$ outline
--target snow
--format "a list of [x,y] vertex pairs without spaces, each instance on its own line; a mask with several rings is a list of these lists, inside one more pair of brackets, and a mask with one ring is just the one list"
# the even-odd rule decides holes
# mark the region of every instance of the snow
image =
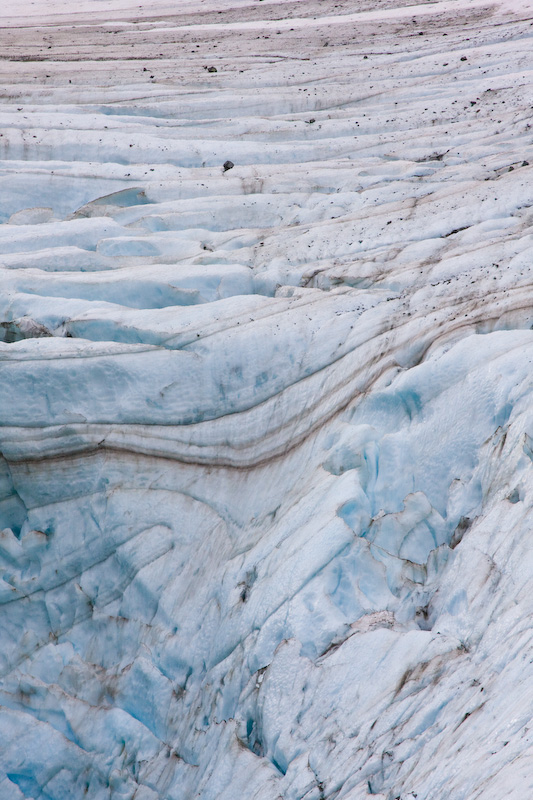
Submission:
[[531,794],[533,695],[531,691],[533,385],[531,47],[531,3],[448,0],[414,5],[398,0],[262,0],[165,2],[28,0],[1,4],[0,187],[0,798],[45,800],[279,800],[442,800],[521,800]]

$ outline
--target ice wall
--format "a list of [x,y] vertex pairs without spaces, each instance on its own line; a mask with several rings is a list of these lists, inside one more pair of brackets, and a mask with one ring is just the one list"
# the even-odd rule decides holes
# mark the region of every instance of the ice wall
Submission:
[[446,2],[409,6],[397,0],[288,1],[106,2],[25,1],[0,8],[0,596],[0,800],[363,800],[463,800],[528,797],[533,783],[532,717],[533,503],[533,259],[532,9],[529,2]]

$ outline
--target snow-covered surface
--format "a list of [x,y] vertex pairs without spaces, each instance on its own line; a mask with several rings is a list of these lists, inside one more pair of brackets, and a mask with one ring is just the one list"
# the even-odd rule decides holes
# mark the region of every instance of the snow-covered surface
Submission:
[[152,0],[141,5],[130,0],[4,0],[0,8],[0,453],[0,800],[334,800],[526,799],[533,794],[533,405],[533,10],[528,0],[453,0],[415,5],[396,0]]

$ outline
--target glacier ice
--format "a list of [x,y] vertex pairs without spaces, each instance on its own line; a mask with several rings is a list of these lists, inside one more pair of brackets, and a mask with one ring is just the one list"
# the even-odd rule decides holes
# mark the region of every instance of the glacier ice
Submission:
[[531,794],[533,767],[531,668],[533,449],[532,173],[530,0],[447,0],[410,6],[393,0],[319,2],[212,0],[149,3],[6,0],[1,9],[0,169],[0,799],[5,800],[360,800],[372,796],[387,800],[522,800]]

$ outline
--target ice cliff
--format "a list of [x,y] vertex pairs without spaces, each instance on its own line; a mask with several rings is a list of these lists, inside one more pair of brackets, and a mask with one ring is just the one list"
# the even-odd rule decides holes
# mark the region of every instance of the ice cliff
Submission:
[[0,12],[0,800],[344,800],[525,800],[533,794],[533,147],[533,8],[528,0],[449,0],[409,6],[402,0],[158,0],[5,1]]

